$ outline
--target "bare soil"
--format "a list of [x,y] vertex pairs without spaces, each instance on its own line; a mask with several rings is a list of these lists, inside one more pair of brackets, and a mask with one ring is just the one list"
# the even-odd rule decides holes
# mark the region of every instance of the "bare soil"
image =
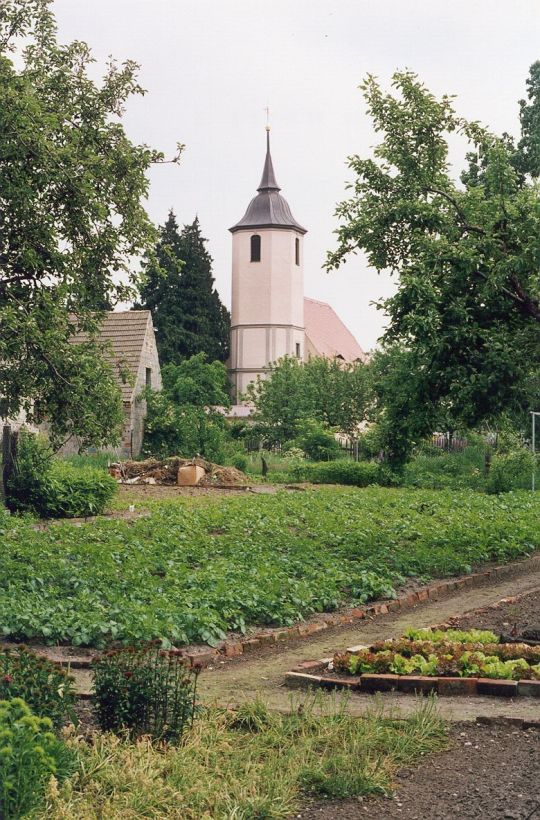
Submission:
[[451,624],[457,628],[467,630],[474,628],[491,630],[497,634],[501,633],[508,634],[513,630],[519,633],[526,629],[540,624],[540,590],[524,595],[511,597],[486,608],[452,618]]
[[239,487],[232,485],[226,488],[194,486],[156,485],[144,485],[146,484],[135,485],[119,484],[118,487],[120,499],[128,501],[158,501],[172,499],[180,497],[194,497],[213,496],[218,497],[226,495],[229,496],[233,493],[240,493],[248,491],[245,487]]
[[[458,722],[453,724],[450,733],[451,746],[448,750],[431,756],[421,765],[411,769],[405,768],[397,772],[392,795],[384,798],[364,798],[344,800],[314,800],[295,816],[304,820],[329,820],[335,818],[350,820],[368,817],[372,820],[412,820],[462,818],[498,820],[540,820],[540,732],[534,729],[524,730],[511,724],[487,725]],[[512,597],[449,619],[451,625],[461,629],[489,629],[496,633],[507,632],[515,626],[518,631],[540,622],[540,590]],[[540,717],[540,704],[532,702],[532,716]],[[504,704],[500,704],[499,712],[507,711]],[[440,707],[446,699],[439,699]]]
[[446,751],[432,755],[423,763],[412,769],[404,768],[396,773],[393,794],[388,797],[341,800],[319,800],[308,803],[295,817],[305,820],[359,820],[364,817],[373,820],[449,820],[465,818],[477,820],[537,820],[540,816],[540,731],[515,728],[510,725],[485,726],[477,724],[458,723],[453,725],[450,735],[451,747]]

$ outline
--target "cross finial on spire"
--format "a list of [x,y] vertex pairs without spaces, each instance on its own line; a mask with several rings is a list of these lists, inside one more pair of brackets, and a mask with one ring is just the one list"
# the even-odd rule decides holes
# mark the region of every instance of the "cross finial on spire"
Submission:
[[270,109],[268,105],[263,109],[266,111],[266,130],[269,131],[270,129]]

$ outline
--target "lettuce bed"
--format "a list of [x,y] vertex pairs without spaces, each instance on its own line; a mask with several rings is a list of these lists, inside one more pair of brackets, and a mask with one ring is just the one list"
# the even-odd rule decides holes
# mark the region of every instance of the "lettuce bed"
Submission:
[[540,545],[540,498],[524,491],[500,497],[477,494],[382,488],[337,488],[261,495],[175,500],[153,506],[150,516],[131,521],[99,519],[77,527],[64,522],[36,532],[35,521],[0,513],[0,625],[5,636],[102,647],[112,640],[128,641],[157,638],[176,644],[219,641],[227,630],[244,631],[251,625],[288,625],[315,613],[391,595],[407,576],[425,579],[469,572],[473,566],[489,561],[505,562],[530,553]]
[[475,677],[516,680],[540,680],[540,646],[534,647],[523,644],[501,644],[493,633],[474,630],[470,632],[442,631],[433,632],[427,630],[411,630],[399,639],[379,642],[359,651],[336,654],[333,660],[333,667],[336,672],[358,675],[367,673],[448,677]]

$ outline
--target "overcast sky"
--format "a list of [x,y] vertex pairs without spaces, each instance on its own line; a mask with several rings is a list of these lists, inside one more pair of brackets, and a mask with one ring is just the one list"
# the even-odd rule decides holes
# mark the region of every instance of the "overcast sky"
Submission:
[[187,144],[181,167],[166,165],[152,169],[148,210],[154,222],[163,223],[171,206],[182,223],[191,222],[197,213],[212,256],[217,287],[224,302],[230,307],[231,226],[241,218],[259,182],[265,154],[265,106],[270,105],[273,158],[277,179],[296,219],[309,230],[305,240],[305,291],[308,296],[330,302],[366,350],[374,346],[384,324],[383,315],[370,303],[392,292],[392,282],[368,268],[362,257],[354,257],[340,271],[327,274],[321,268],[327,250],[334,246],[335,204],[345,196],[345,184],[350,177],[345,158],[355,152],[365,156],[376,142],[358,86],[368,71],[387,84],[394,69],[414,69],[433,92],[457,94],[456,106],[463,115],[483,121],[497,131],[517,132],[517,101],[525,95],[525,81],[530,64],[540,57],[540,0],[201,0],[54,0],[61,41],[81,39],[89,43],[101,67],[110,54],[119,59],[132,58],[141,64],[141,82],[148,94],[130,102],[124,122],[130,138],[173,154],[177,141]]

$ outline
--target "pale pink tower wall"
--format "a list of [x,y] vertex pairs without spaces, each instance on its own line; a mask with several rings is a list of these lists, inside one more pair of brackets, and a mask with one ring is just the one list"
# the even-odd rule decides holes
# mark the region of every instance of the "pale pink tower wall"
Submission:
[[230,377],[234,387],[233,399],[238,402],[249,384],[259,376],[265,377],[269,365],[285,355],[305,357],[303,259],[303,240],[306,230],[296,222],[285,199],[280,195],[273,168],[269,143],[269,128],[267,128],[267,153],[262,177],[257,196],[251,202],[242,220],[232,227],[232,292]]

